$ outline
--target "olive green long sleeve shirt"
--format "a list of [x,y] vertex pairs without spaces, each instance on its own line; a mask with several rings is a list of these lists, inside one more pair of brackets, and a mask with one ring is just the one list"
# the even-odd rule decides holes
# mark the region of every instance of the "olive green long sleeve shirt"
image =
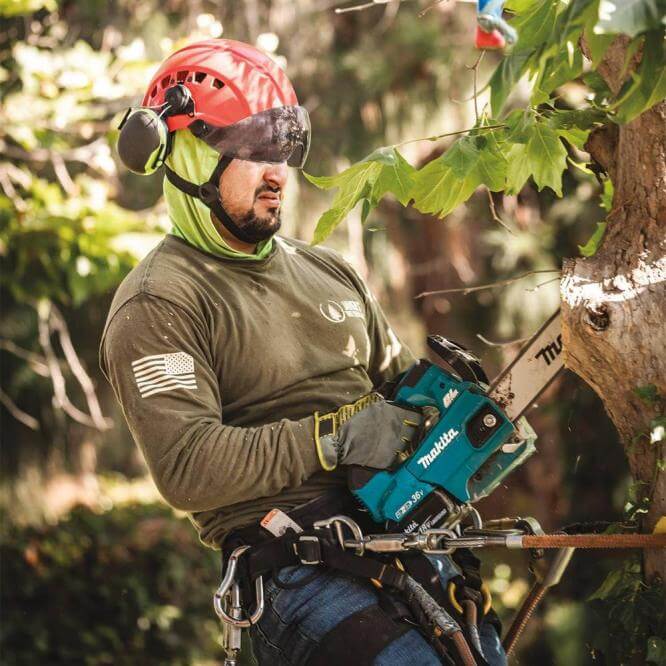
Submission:
[[257,521],[274,506],[286,511],[345,481],[341,474],[322,471],[316,454],[313,431],[315,411],[328,412],[363,395],[374,386],[404,370],[413,360],[410,352],[400,344],[376,302],[353,269],[334,251],[279,237],[272,252],[263,260],[247,262],[207,254],[169,235],[125,279],[115,294],[104,331],[100,351],[101,368],[113,387],[132,434],[142,452],[159,491],[170,505],[188,512],[204,543],[218,548],[228,530]]

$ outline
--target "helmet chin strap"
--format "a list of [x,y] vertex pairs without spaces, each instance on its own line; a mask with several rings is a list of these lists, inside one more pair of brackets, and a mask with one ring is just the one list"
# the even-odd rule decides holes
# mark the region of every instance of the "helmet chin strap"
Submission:
[[240,241],[250,244],[255,244],[265,239],[265,237],[243,229],[234,222],[222,205],[218,185],[221,175],[234,158],[223,156],[218,163],[208,180],[201,185],[197,185],[182,178],[166,164],[164,165],[167,178],[172,185],[186,194],[202,201],[229,232]]

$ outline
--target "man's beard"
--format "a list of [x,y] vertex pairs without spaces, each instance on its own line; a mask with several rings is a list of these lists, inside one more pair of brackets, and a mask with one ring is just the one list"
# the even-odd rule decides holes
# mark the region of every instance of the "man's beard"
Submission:
[[[230,214],[230,216],[237,226],[255,242],[260,242],[268,239],[274,235],[281,227],[281,207],[277,207],[271,212],[263,216],[258,216],[254,211],[254,206],[242,215],[234,214]],[[264,185],[256,189],[254,200],[256,201],[259,196],[266,192],[276,192],[276,190],[266,185]]]
[[278,207],[274,213],[260,217],[255,214],[252,208],[243,217],[232,216],[232,218],[239,228],[240,228],[250,237],[257,242],[266,240],[274,235],[281,228],[281,219],[280,210]]

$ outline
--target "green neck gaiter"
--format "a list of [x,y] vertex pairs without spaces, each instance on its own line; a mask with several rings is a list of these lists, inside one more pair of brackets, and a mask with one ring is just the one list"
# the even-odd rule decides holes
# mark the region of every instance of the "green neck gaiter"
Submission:
[[[257,243],[255,254],[248,254],[232,249],[219,234],[211,218],[211,211],[203,202],[188,195],[173,186],[165,176],[163,186],[168,212],[172,225],[171,233],[200,249],[215,255],[250,261],[263,259],[269,254],[273,246],[273,238]],[[219,161],[220,155],[202,141],[197,139],[187,128],[174,132],[172,150],[166,161],[167,165],[181,177],[198,185],[207,181]]]

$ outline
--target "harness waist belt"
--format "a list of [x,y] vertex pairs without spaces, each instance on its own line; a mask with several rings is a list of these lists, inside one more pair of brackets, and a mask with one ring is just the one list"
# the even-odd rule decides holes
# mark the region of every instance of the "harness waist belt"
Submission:
[[371,529],[377,530],[378,526],[370,520],[367,513],[358,511],[352,498],[335,490],[290,511],[287,515],[304,530],[300,534],[289,528],[283,536],[275,537],[258,524],[235,530],[225,539],[223,551],[226,555],[242,544],[251,547],[238,563],[242,573],[250,581],[288,566],[314,566],[322,564],[360,578],[376,580],[383,584],[399,589],[404,589],[406,575],[396,568],[378,559],[354,555],[341,549],[333,530],[312,528],[313,523],[336,514],[352,514]]

